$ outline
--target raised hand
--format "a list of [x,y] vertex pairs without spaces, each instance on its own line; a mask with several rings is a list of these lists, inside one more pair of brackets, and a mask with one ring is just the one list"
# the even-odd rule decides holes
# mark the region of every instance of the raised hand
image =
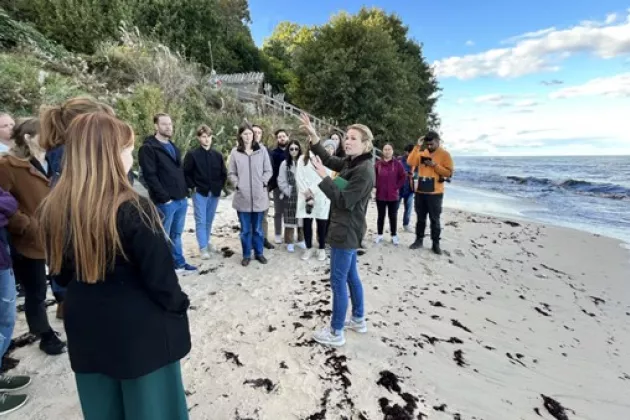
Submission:
[[319,137],[317,133],[310,120],[310,117],[304,113],[301,113],[299,118],[301,122],[300,128],[305,130],[309,136],[309,138],[312,144],[317,144],[319,141]]
[[321,160],[318,156],[314,156],[311,160],[313,166],[316,172],[321,178],[325,178],[327,175],[327,171]]

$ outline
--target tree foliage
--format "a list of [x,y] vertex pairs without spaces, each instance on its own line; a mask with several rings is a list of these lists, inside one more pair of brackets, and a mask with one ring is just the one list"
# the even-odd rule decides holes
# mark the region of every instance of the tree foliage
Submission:
[[308,42],[313,40],[315,31],[315,27],[301,26],[295,23],[285,21],[277,25],[270,37],[265,40],[262,51],[263,57],[263,69],[267,77],[267,82],[271,84],[276,91],[285,92],[289,101],[291,98],[292,88],[296,83],[296,75],[293,69],[293,65],[296,49]]
[[291,87],[292,100],[298,105],[319,116],[337,119],[342,124],[361,122],[370,126],[375,134],[379,143],[392,142],[399,148],[418,137],[424,129],[439,124],[433,108],[438,90],[436,79],[422,54],[421,45],[408,38],[408,29],[397,16],[385,14],[382,10],[364,8],[355,16],[343,12],[332,18],[330,22],[315,29],[313,37],[297,46],[290,64],[295,75],[295,82]]
[[[375,8],[363,8],[357,14],[340,13],[322,26],[304,26],[290,22],[281,22],[259,50],[254,44],[248,25],[251,21],[247,0],[50,0],[0,0],[0,48],[4,50],[26,45],[38,51],[37,57],[43,70],[57,72],[66,77],[46,78],[29,70],[21,74],[19,63],[5,64],[3,82],[16,79],[15,87],[4,96],[35,98],[34,91],[41,90],[36,99],[24,102],[24,112],[46,99],[42,95],[47,92],[55,98],[87,85],[98,96],[115,92],[133,92],[141,84],[149,85],[123,106],[129,109],[154,101],[157,85],[166,109],[189,100],[187,112],[198,104],[213,103],[221,98],[196,99],[210,67],[225,73],[263,71],[276,92],[285,92],[287,100],[318,116],[334,120],[341,124],[364,122],[373,129],[379,143],[393,142],[398,148],[419,136],[423,130],[440,125],[435,110],[439,87],[430,67],[423,56],[422,45],[409,37],[409,30],[398,16]],[[42,90],[40,79],[52,85]],[[197,109],[195,116],[206,118]]]
[[124,23],[128,28],[137,27],[142,34],[149,36],[191,59],[209,68],[213,65],[219,72],[244,72],[258,70],[261,66],[261,55],[254,43],[248,25],[250,18],[247,0],[94,0],[0,0],[0,7],[4,7],[14,18],[31,22],[44,35],[74,52],[93,54],[102,41],[118,41],[120,34],[120,26]]

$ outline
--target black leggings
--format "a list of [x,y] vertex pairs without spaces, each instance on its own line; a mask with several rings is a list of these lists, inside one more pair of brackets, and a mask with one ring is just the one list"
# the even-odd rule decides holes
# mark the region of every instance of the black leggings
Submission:
[[388,216],[390,224],[390,231],[392,236],[396,236],[397,232],[397,214],[399,205],[399,201],[387,201],[377,200],[377,227],[378,235],[383,235],[386,212]]
[[[319,249],[325,249],[325,241],[327,233],[328,225],[328,220],[316,219],[317,229],[317,233],[319,245]],[[303,218],[303,224],[304,238],[306,245],[307,249],[312,249],[313,231],[312,218]]]
[[47,282],[45,260],[41,259],[31,259],[14,252],[13,256],[13,269],[15,277],[17,283],[21,284],[25,297],[25,314],[30,333],[37,335],[50,331],[51,327],[48,320],[46,304],[45,303],[47,291]]

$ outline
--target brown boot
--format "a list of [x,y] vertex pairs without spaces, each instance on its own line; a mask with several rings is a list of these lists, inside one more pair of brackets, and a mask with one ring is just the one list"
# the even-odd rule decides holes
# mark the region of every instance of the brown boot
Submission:
[[56,318],[62,320],[63,320],[64,316],[64,305],[63,301],[57,304]]

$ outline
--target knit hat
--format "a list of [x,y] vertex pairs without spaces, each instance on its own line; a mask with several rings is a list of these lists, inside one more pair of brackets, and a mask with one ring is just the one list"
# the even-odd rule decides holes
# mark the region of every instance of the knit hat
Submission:
[[331,147],[335,150],[337,150],[337,144],[334,140],[330,139],[328,139],[324,141],[323,146],[324,148]]

